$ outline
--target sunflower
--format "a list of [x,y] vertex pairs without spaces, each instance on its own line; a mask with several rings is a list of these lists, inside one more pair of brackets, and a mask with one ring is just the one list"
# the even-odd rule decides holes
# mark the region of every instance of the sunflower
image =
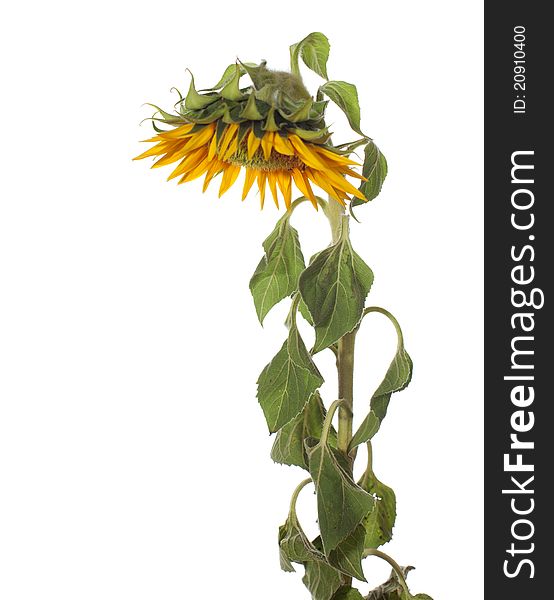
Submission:
[[[269,70],[264,61],[259,65],[238,63],[227,68],[222,78],[214,88],[197,92],[193,76],[186,98],[180,94],[174,115],[155,106],[158,112],[153,118],[156,135],[145,141],[155,144],[134,159],[157,157],[152,168],[172,165],[173,169],[167,180],[178,179],[179,185],[204,176],[203,192],[215,177],[222,174],[219,190],[220,197],[236,182],[241,170],[245,171],[242,199],[246,198],[255,183],[258,187],[261,205],[263,209],[268,187],[277,207],[281,196],[287,209],[291,206],[294,185],[317,209],[318,202],[313,185],[323,190],[333,199],[343,205],[353,197],[365,202],[366,196],[346,178],[366,179],[352,168],[359,164],[349,158],[348,152],[332,144],[324,116],[327,101],[312,98],[297,74]],[[240,80],[246,74],[253,84],[241,88]],[[160,130],[158,123],[170,126],[170,130]]]

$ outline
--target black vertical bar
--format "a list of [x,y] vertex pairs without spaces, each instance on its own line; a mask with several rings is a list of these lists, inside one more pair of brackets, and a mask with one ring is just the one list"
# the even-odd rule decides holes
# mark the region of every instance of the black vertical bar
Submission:
[[548,3],[535,1],[485,2],[485,599],[511,600],[554,596],[550,581],[554,579],[553,547],[554,495],[550,488],[554,478],[554,421],[551,417],[554,400],[554,353],[551,305],[554,300],[551,286],[554,273],[554,220],[551,216],[554,200],[550,180],[554,175],[554,124],[552,102],[552,64],[554,57]]

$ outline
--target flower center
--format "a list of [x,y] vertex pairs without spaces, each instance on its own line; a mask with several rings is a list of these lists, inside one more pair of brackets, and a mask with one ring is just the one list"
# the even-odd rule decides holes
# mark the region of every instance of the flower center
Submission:
[[260,147],[250,159],[248,156],[246,145],[243,145],[226,161],[232,164],[260,170],[269,171],[291,170],[295,168],[304,169],[304,163],[296,156],[292,156],[284,155],[272,149],[270,157],[266,159],[263,151]]

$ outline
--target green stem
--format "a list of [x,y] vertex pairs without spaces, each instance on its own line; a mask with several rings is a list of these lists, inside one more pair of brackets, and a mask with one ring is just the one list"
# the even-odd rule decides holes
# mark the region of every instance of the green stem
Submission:
[[386,561],[394,570],[398,578],[403,590],[407,597],[411,597],[409,591],[404,574],[402,569],[394,559],[385,553],[377,549],[370,548],[365,550],[363,556],[364,558],[371,555],[376,556]]
[[300,483],[295,489],[291,498],[290,507],[290,514],[295,514],[296,510],[296,503],[299,495],[303,488],[313,481],[311,478],[307,478]]
[[342,406],[344,402],[341,398],[333,402],[328,409],[322,429],[320,440],[320,442],[323,446],[327,443],[332,423],[333,418],[336,411]]
[[[339,411],[338,440],[338,448],[346,453],[352,436],[353,406],[353,380],[355,331],[345,335],[338,341],[336,355],[337,359],[338,383],[338,397],[344,402]],[[349,233],[349,217],[345,214],[344,207],[334,200],[330,198],[325,212],[330,224],[332,235],[332,243],[336,244],[341,238],[348,239]]]
[[339,411],[338,438],[338,448],[347,454],[352,435],[353,411],[353,386],[354,362],[355,332],[352,332],[342,337],[338,343],[337,361],[338,379],[338,397],[344,401]]
[[376,306],[372,306],[365,309],[363,313],[363,317],[370,313],[375,312],[382,314],[388,318],[391,321],[395,328],[398,336],[398,345],[399,347],[403,345],[403,334],[399,324],[396,318],[387,310],[381,307]]

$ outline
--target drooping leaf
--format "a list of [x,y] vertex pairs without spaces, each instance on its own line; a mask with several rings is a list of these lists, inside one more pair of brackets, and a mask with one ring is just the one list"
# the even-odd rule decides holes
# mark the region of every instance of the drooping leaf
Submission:
[[299,58],[302,58],[307,67],[325,79],[328,79],[327,70],[327,63],[330,50],[330,46],[328,38],[323,34],[319,32],[313,32],[299,42],[290,46],[291,66],[291,71],[298,75],[299,73]]
[[365,530],[365,539],[364,544],[365,548],[377,548],[391,540],[396,517],[396,497],[394,491],[377,479],[371,469],[368,469],[358,484],[364,489],[375,497],[375,505],[374,509],[367,517],[364,522]]
[[[327,559],[330,565],[336,568],[346,575],[362,581],[366,581],[363,571],[362,564],[362,559],[364,550],[365,530],[365,526],[361,522],[350,535],[337,546],[334,550],[330,552]],[[318,547],[318,543],[319,539],[314,541],[314,545]]]
[[397,351],[391,363],[383,380],[374,394],[371,400],[370,407],[370,411],[355,433],[349,445],[349,450],[354,449],[358,445],[370,440],[378,430],[382,421],[386,415],[392,393],[401,391],[407,387],[412,377],[413,364],[411,359],[404,347],[402,340],[400,338]]
[[[365,600],[401,600],[402,587],[394,568],[388,580],[374,589],[370,591]],[[405,579],[408,574],[414,567],[409,566],[401,568]]]
[[[432,600],[432,598],[426,594],[420,593],[416,595],[404,591],[395,571],[393,570],[389,579],[383,584],[373,590],[366,596],[366,600]],[[414,568],[409,566],[402,569],[405,579],[410,570]]]
[[287,534],[287,529],[285,525],[279,527],[278,541],[279,545],[279,552],[280,566],[283,571],[288,572],[295,572],[295,569],[291,561],[281,546],[281,543]]
[[[320,396],[317,390],[312,396],[301,413],[277,432],[271,453],[272,459],[278,463],[297,466],[308,469],[307,455],[304,445],[304,440],[311,437],[316,439],[320,438],[326,411]],[[336,447],[336,432],[332,427],[328,440],[331,446]]]
[[278,353],[262,372],[258,380],[258,399],[265,415],[270,432],[274,433],[293,419],[301,412],[313,394],[323,383],[323,379],[306,348],[296,326],[292,324],[287,339]]
[[[296,514],[293,512],[289,514],[286,523],[279,528],[279,544],[281,557],[285,559],[286,570],[289,570],[289,563],[294,571],[291,562],[302,564],[307,561],[325,561],[325,556],[309,541],[299,523]],[[283,559],[281,562],[283,567]]]
[[332,448],[324,441],[308,440],[306,443],[310,473],[316,489],[318,512],[318,519],[324,551],[327,557],[345,540],[372,510],[374,505],[374,498],[354,482],[346,467],[346,457],[338,450]]
[[365,134],[361,131],[360,116],[360,109],[357,90],[356,86],[347,82],[341,81],[328,81],[319,88],[321,92],[330,98],[345,114],[352,129],[356,132],[365,137]]
[[334,595],[345,583],[344,576],[338,571],[323,561],[309,561],[305,563],[305,574],[302,580],[312,595],[312,600],[332,600]]
[[329,346],[356,327],[361,318],[365,300],[373,281],[373,272],[353,250],[349,240],[344,236],[335,244],[315,255],[310,264],[301,275],[299,281],[299,288],[302,298],[306,304],[315,326],[316,336],[313,352],[318,352]]
[[271,308],[283,299],[291,294],[297,289],[299,277],[305,267],[304,260],[299,243],[298,232],[290,224],[290,214],[286,213],[278,222],[274,230],[263,243],[265,254],[262,258],[250,282],[250,288],[254,301],[258,317],[261,323]]
[[[388,171],[388,167],[386,159],[382,153],[372,140],[369,140],[364,150],[364,161],[362,171],[363,175],[368,181],[363,181],[359,188],[369,202],[376,198],[380,192]],[[357,198],[353,198],[350,204],[351,208],[365,203],[365,201]]]

